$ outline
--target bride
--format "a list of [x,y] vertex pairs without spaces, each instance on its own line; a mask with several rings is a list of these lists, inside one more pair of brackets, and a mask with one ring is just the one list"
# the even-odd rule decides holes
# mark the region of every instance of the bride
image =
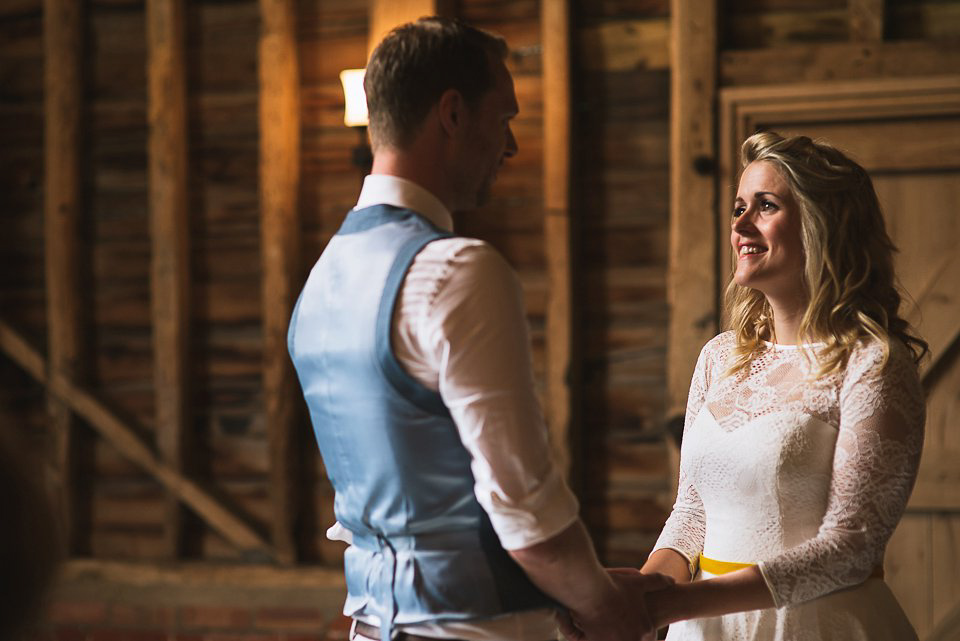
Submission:
[[[872,183],[865,170],[832,147],[801,137],[784,138],[773,133],[757,133],[746,140],[741,151],[743,170],[731,219],[731,240],[737,265],[725,299],[729,330],[709,341],[700,354],[689,393],[676,504],[642,573],[660,572],[676,578],[675,586],[646,595],[648,607],[660,626],[670,624],[668,640],[910,640],[918,637],[883,579],[883,552],[904,510],[915,480],[922,447],[925,406],[915,364],[928,348],[899,315],[900,297],[894,286],[893,251]],[[612,570],[619,582],[629,585],[637,570]]]

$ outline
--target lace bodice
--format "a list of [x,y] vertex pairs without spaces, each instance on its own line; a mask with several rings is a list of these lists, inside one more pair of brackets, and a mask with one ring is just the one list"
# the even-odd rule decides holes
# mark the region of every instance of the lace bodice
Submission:
[[691,385],[682,447],[678,499],[655,548],[673,548],[686,556],[693,566],[700,554],[723,561],[757,562],[778,607],[800,603],[864,581],[882,561],[884,549],[904,510],[916,476],[922,446],[925,409],[916,369],[906,348],[894,340],[885,366],[881,343],[863,343],[854,350],[844,372],[814,379],[816,346],[805,348],[772,345],[743,372],[726,377],[727,362],[734,346],[734,335],[729,331],[711,340],[702,350]]

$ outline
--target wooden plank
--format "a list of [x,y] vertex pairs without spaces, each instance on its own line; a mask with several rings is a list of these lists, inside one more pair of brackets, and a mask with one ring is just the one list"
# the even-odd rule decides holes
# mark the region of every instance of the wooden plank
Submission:
[[960,514],[940,514],[932,516],[932,548],[931,553],[936,562],[932,564],[932,591],[933,595],[932,612],[932,621],[938,626],[947,627],[946,621],[953,610],[955,619],[953,626],[954,633],[960,632],[960,575],[956,570],[960,565]]
[[940,454],[932,453],[928,450],[922,462],[916,483],[910,498],[909,505],[910,512],[936,511],[960,513],[960,471],[956,463],[956,451]]
[[137,430],[126,424],[89,392],[62,375],[44,370],[37,371],[37,363],[43,359],[15,330],[0,322],[0,347],[71,410],[82,418],[126,458],[153,476],[169,491],[177,496],[212,527],[240,548],[245,554],[261,558],[272,558],[272,551],[259,534],[228,507],[222,504],[197,483],[187,478],[155,454],[139,435]]
[[579,29],[579,41],[582,52],[579,61],[586,70],[596,71],[615,72],[641,69],[648,70],[669,69],[671,61],[669,43],[671,28],[671,21],[665,17],[609,21]]
[[667,417],[683,415],[691,376],[701,347],[716,333],[718,321],[716,262],[717,227],[713,216],[716,210],[715,173],[717,154],[714,138],[715,127],[717,26],[716,3],[691,0],[673,0],[671,7],[671,86],[670,225],[668,285],[667,290],[670,307],[669,338],[667,353]]
[[[44,226],[48,359],[50,371],[72,380],[81,380],[86,376],[88,359],[84,349],[85,340],[82,335],[83,310],[86,306],[81,279],[81,215],[82,203],[80,170],[83,98],[82,62],[84,58],[82,41],[83,25],[82,4],[68,0],[45,0],[43,5],[45,73],[45,183]],[[72,413],[59,399],[50,397],[47,403],[53,432],[58,491],[63,508],[65,541],[70,552],[84,555],[88,550],[83,476],[79,460],[82,434]]]
[[942,75],[948,70],[960,68],[960,41],[956,40],[933,41],[909,41],[885,42],[881,44],[853,43],[809,44],[753,50],[725,51],[720,57],[720,83],[725,86],[779,84],[789,78],[794,83],[889,77],[910,78]]
[[854,42],[869,42],[878,43],[883,39],[884,23],[884,10],[885,0],[848,0],[848,6],[850,29],[850,40]]
[[171,566],[123,561],[92,559],[72,559],[64,564],[61,577],[64,582],[79,581],[103,581],[115,584],[138,586],[158,586],[166,584],[174,588],[181,586],[203,586],[220,587],[243,586],[247,588],[345,588],[345,582],[342,570],[338,568],[313,567],[305,568],[283,568],[264,565],[223,565],[195,562],[184,562]]
[[935,561],[931,553],[931,516],[924,514],[908,514],[903,517],[888,544],[884,560],[885,580],[922,639],[931,626],[932,598],[930,580],[932,565]]
[[[188,220],[185,38],[182,0],[149,0],[147,4],[149,148],[149,195],[151,246],[151,303],[153,332],[156,435],[159,450],[171,467],[181,473],[189,472],[188,453],[196,449],[191,445],[189,383],[187,361],[189,354],[189,224]],[[186,551],[185,515],[179,501],[171,497],[167,505],[165,536],[168,555],[176,559]]]
[[546,403],[545,412],[553,450],[559,465],[575,485],[579,485],[579,472],[571,469],[573,458],[572,451],[578,451],[574,431],[572,391],[580,387],[571,380],[579,370],[572,357],[574,341],[573,333],[572,274],[570,187],[570,167],[571,125],[569,104],[571,99],[570,74],[570,8],[568,0],[545,0],[541,4],[543,91],[543,181],[545,253],[549,284],[546,317]]
[[286,333],[301,278],[298,201],[300,154],[300,119],[299,68],[297,54],[295,8],[292,0],[260,0],[262,26],[259,50],[260,108],[260,186],[262,277],[263,382],[270,456],[270,492],[273,509],[271,528],[272,540],[281,563],[292,564],[297,560],[295,524],[300,513],[303,496],[299,490],[302,467],[299,454],[303,445],[298,438],[300,397],[299,386],[287,352]]

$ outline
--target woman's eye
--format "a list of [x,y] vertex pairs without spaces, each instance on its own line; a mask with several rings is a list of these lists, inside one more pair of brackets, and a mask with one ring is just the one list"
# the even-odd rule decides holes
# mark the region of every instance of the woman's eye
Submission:
[[737,218],[743,214],[745,210],[745,206],[739,205],[741,206],[736,206],[731,215],[735,218]]
[[766,211],[775,210],[777,209],[777,205],[771,201],[767,200],[763,200],[761,203],[761,208]]

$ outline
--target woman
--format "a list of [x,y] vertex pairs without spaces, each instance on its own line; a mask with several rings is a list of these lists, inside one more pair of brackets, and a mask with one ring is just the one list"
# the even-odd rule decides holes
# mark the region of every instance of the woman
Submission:
[[689,392],[677,502],[643,571],[669,574],[678,584],[647,597],[648,607],[661,626],[670,623],[669,640],[916,640],[916,634],[882,578],[883,551],[904,510],[915,479],[922,447],[925,410],[916,364],[927,348],[898,314],[900,299],[894,285],[893,246],[885,230],[876,192],[864,169],[835,149],[803,137],[784,138],[773,133],[759,133],[747,139],[740,150],[743,170],[731,219],[731,242],[736,263],[726,302],[730,330],[712,339],[702,350]]

